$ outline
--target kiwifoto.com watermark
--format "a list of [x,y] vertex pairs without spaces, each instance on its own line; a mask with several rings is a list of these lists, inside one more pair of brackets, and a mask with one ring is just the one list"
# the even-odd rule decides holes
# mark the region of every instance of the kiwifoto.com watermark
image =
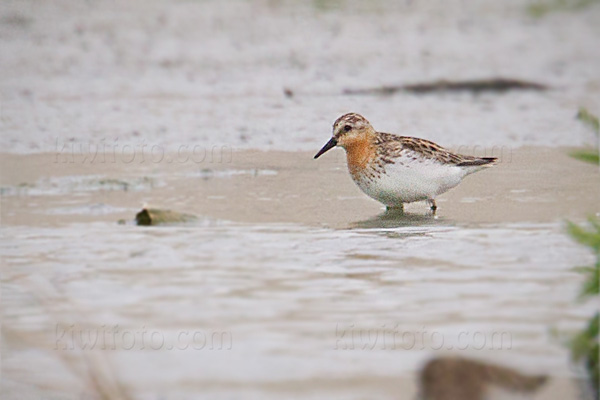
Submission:
[[233,148],[228,145],[217,145],[209,146],[198,144],[174,144],[164,145],[147,143],[144,139],[137,143],[120,143],[118,139],[80,142],[70,141],[61,141],[56,138],[56,145],[54,163],[102,164],[117,163],[123,164],[142,163],[156,164],[161,163],[177,163],[181,164],[190,162],[198,164],[209,163],[216,163],[223,164],[232,162],[233,156]]
[[231,350],[233,346],[233,332],[226,331],[190,330],[164,331],[143,326],[138,329],[123,328],[118,325],[103,325],[95,327],[83,326],[76,324],[64,324],[58,323],[55,327],[55,345],[54,350],[108,350]]
[[337,324],[335,328],[335,340],[333,348],[337,350],[360,350],[364,351],[379,350],[503,350],[512,350],[512,334],[508,332],[498,332],[476,331],[467,330],[449,333],[423,327],[416,330],[401,329],[400,324],[390,326],[384,325],[373,328],[361,327],[350,324],[345,325]]

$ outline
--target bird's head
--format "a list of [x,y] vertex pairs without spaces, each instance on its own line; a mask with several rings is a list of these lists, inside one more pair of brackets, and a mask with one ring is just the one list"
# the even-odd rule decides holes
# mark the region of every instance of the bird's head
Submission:
[[346,148],[353,145],[370,139],[375,133],[374,129],[366,118],[356,113],[347,113],[338,118],[333,125],[333,133],[332,137],[314,157],[315,159],[317,158],[335,146]]

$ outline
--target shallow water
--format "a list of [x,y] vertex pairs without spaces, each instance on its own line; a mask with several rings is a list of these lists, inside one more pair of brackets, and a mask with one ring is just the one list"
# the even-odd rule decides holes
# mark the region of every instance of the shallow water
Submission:
[[[574,117],[582,105],[598,115],[600,94],[599,5],[535,18],[526,11],[530,2],[450,2],[329,1],[299,2],[144,1],[42,2],[25,0],[0,3],[0,148],[0,190],[2,230],[2,398],[13,399],[123,398],[123,391],[142,399],[279,399],[283,398],[410,399],[416,394],[416,376],[422,362],[438,353],[457,352],[553,377],[536,398],[561,399],[578,397],[572,378],[582,373],[571,366],[564,336],[581,328],[595,307],[575,301],[583,278],[572,268],[591,263],[591,255],[564,235],[564,219],[580,221],[599,212],[599,170],[568,158],[566,147],[594,143],[594,135]],[[408,206],[405,215],[384,214],[380,205],[366,198],[349,179],[342,151],[333,151],[316,161],[311,158],[329,137],[333,120],[347,111],[361,112],[380,130],[430,139],[463,153],[500,157],[499,165],[471,177],[438,200],[439,214],[433,217],[422,203]],[[507,93],[370,96],[343,96],[344,90],[433,81],[489,78],[497,76],[535,81],[552,87],[547,92],[513,91]],[[196,214],[197,224],[140,228],[127,223],[144,205]]]
[[[196,383],[190,393],[217,382],[260,387],[261,383],[359,376],[368,381],[369,377],[394,379],[415,369],[417,362],[437,349],[466,348],[472,352],[493,351],[493,357],[533,371],[542,370],[558,375],[568,374],[565,348],[548,334],[550,328],[575,329],[581,325],[586,309],[572,304],[581,278],[571,267],[589,262],[589,255],[571,242],[556,224],[514,225],[458,227],[429,220],[415,226],[413,219],[408,227],[335,230],[286,225],[252,226],[214,223],[187,227],[140,228],[101,223],[83,226],[76,224],[60,228],[7,228],[3,233],[11,238],[2,245],[7,265],[3,278],[4,321],[9,328],[36,332],[61,348],[73,346],[69,333],[79,327],[107,331],[109,341],[114,324],[122,331],[157,331],[167,339],[167,346],[194,346],[188,341],[174,342],[176,333],[185,331],[226,332],[232,336],[230,346],[225,342],[223,350],[173,351],[162,356],[137,348],[112,352],[107,357],[116,360],[123,382],[138,381],[144,390],[184,390],[186,381]],[[53,285],[65,299],[56,301],[61,312],[50,316],[27,294],[43,282]],[[30,364],[41,355],[16,351],[3,360],[6,374],[26,358]],[[116,347],[141,346],[139,333],[135,339],[118,334]],[[359,335],[367,331],[379,332],[379,339]],[[153,357],[164,357],[158,365],[146,364]]]
[[[182,227],[142,228],[103,223],[52,228],[4,228],[3,251],[7,265],[3,274],[4,324],[11,330],[35,334],[49,342],[47,352],[15,349],[6,350],[3,366],[7,388],[20,381],[27,386],[40,381],[32,376],[51,364],[53,370],[65,368],[54,358],[57,351],[75,352],[86,345],[109,359],[120,380],[130,386],[136,395],[169,392],[193,397],[201,393],[211,398],[244,397],[250,387],[262,398],[299,395],[292,382],[306,382],[315,393],[328,392],[339,398],[362,398],[374,382],[385,381],[389,391],[382,398],[393,398],[394,382],[413,373],[420,363],[438,351],[461,350],[533,372],[547,372],[559,377],[570,376],[565,347],[549,331],[555,329],[570,331],[579,328],[591,309],[573,304],[581,278],[571,267],[590,263],[590,255],[566,238],[559,224],[502,224],[494,226],[458,226],[425,218],[416,224],[414,217],[408,226],[338,230],[286,225],[252,226],[218,222]],[[349,396],[344,387],[357,376],[365,382]],[[35,299],[49,284],[57,294],[44,300]],[[52,384],[69,386],[69,373]],[[14,372],[26,362],[28,375]]]
[[[421,364],[435,354],[460,352],[534,373],[549,373],[554,378],[539,398],[574,398],[577,391],[569,379],[580,374],[570,364],[563,336],[582,327],[594,306],[575,302],[583,278],[572,268],[593,262],[590,254],[566,236],[562,220],[566,216],[577,221],[597,211],[598,188],[576,192],[598,180],[598,169],[570,159],[562,149],[518,149],[509,161],[467,179],[460,186],[440,198],[438,215],[433,216],[422,203],[408,206],[405,213],[384,213],[378,204],[360,194],[335,158],[320,164],[305,153],[250,152],[233,154],[231,163],[199,167],[187,164],[156,165],[152,178],[139,174],[148,167],[135,164],[56,163],[55,155],[5,156],[2,161],[22,165],[19,170],[2,176],[3,321],[3,385],[12,399],[43,390],[65,399],[95,392],[88,379],[70,371],[109,370],[104,382],[121,382],[135,397],[153,399],[162,394],[167,398],[412,398],[416,389],[415,375]],[[155,205],[196,214],[198,222],[179,226],[140,227],[115,223],[120,218],[132,220],[142,199]]]

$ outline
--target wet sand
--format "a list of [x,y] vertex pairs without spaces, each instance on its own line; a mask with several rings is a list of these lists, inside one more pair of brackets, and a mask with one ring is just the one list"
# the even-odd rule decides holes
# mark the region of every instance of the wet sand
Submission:
[[[158,164],[140,155],[131,162],[129,156],[92,160],[65,154],[1,155],[2,219],[4,225],[58,225],[70,222],[78,222],[130,220],[143,205],[193,214],[201,217],[249,223],[297,223],[313,226],[352,227],[375,227],[398,223],[410,225],[434,220],[424,202],[406,205],[404,217],[386,216],[381,205],[363,194],[353,183],[347,171],[343,150],[334,150],[318,160],[312,160],[313,153],[247,151],[226,153],[198,163],[193,162],[193,154],[168,155]],[[568,157],[569,148],[523,148],[513,150],[504,149],[498,164],[468,177],[457,187],[439,197],[436,220],[456,221],[461,224],[475,223],[550,222],[571,219],[579,220],[600,211],[599,169]]]

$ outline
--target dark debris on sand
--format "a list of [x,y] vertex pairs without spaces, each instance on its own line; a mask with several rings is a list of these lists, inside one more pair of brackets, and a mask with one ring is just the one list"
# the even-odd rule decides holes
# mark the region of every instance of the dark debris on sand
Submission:
[[358,89],[345,89],[342,93],[350,95],[391,95],[400,92],[408,92],[422,94],[437,92],[470,92],[474,93],[489,92],[503,92],[511,90],[525,90],[544,91],[549,89],[548,86],[538,83],[515,79],[501,78],[493,78],[489,79],[457,81],[440,80],[432,82],[392,86],[383,86],[374,88]]

